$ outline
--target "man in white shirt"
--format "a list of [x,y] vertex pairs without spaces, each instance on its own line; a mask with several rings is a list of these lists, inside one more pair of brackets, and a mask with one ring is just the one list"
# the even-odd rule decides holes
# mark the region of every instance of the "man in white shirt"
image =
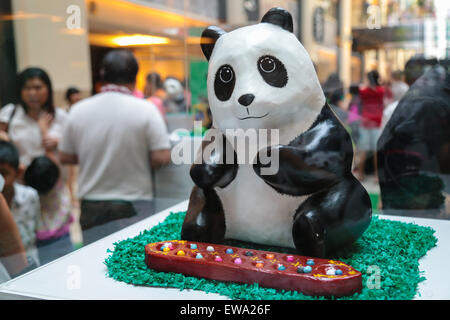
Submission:
[[138,62],[130,50],[113,50],[105,56],[102,66],[103,79],[106,84],[101,93],[77,103],[71,108],[63,135],[59,147],[60,159],[63,164],[79,164],[78,190],[81,203],[80,223],[83,231],[106,222],[131,216],[135,213],[130,201],[152,199],[151,170],[170,162],[170,144],[165,124],[156,107],[146,100],[137,98],[132,95],[138,70]]

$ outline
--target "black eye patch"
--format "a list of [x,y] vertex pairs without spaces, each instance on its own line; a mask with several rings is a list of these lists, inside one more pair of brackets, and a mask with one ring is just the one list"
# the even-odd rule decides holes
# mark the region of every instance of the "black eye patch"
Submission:
[[236,79],[235,74],[233,68],[229,65],[222,65],[217,71],[215,75],[214,88],[215,93],[218,99],[222,101],[227,101],[231,96],[233,92],[235,85]]
[[280,88],[284,87],[288,81],[288,77],[286,69],[284,65],[281,61],[274,57],[269,55],[266,55],[259,58],[257,63],[259,72],[263,78],[265,82],[272,86]]

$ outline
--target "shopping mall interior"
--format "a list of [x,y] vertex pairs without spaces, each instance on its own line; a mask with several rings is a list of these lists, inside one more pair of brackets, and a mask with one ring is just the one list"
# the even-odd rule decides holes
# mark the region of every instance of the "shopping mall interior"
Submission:
[[[210,132],[221,126],[218,119],[225,111],[212,108],[212,104],[225,103],[229,99],[217,94],[219,71],[211,70],[208,42],[223,43],[222,33],[204,32],[209,26],[216,26],[224,34],[259,24],[271,8],[281,7],[289,13],[293,34],[307,53],[307,62],[298,74],[290,74],[290,65],[300,61],[283,61],[288,69],[286,79],[296,79],[305,72],[296,89],[279,90],[279,96],[289,96],[292,90],[300,91],[295,101],[306,105],[317,97],[301,100],[313,91],[316,77],[327,105],[350,138],[350,160],[345,169],[366,191],[372,216],[433,219],[437,224],[450,221],[450,98],[449,94],[450,64],[450,2],[446,0],[56,0],[1,0],[0,5],[0,107],[0,141],[14,142],[13,117],[23,116],[37,126],[38,146],[33,156],[49,156],[41,122],[31,120],[28,108],[6,112],[9,107],[24,104],[21,73],[30,68],[43,69],[51,80],[52,106],[70,118],[78,106],[103,93],[110,82],[105,80],[105,58],[119,49],[131,52],[137,61],[138,69],[131,93],[137,99],[146,100],[160,109],[172,158],[164,164],[144,172],[151,183],[150,196],[131,200],[134,214],[85,231],[82,222],[83,201],[117,201],[109,198],[89,199],[79,185],[90,176],[97,176],[96,170],[82,171],[81,162],[56,163],[70,193],[70,220],[67,231],[74,253],[86,249],[91,245],[147,220],[154,224],[160,212],[195,211],[199,202],[209,211],[219,203],[219,213],[226,216],[229,204],[240,191],[221,192],[237,176],[242,186],[254,187],[237,169],[225,173],[234,176],[226,183],[218,179],[215,185],[198,184],[195,163],[174,161],[175,150],[191,150],[194,155]],[[322,164],[335,175],[333,167],[343,167],[342,147],[331,152],[323,146],[316,154],[312,143],[299,151],[310,156],[305,163],[286,170],[285,180],[267,181],[262,188],[255,184],[255,191],[274,189],[280,194],[254,205],[258,210],[282,208],[295,191],[285,186],[304,178],[307,184],[322,173]],[[381,107],[364,112],[365,99],[376,99],[365,91],[373,86],[375,76],[377,89],[382,90]],[[248,48],[258,39],[246,38],[243,43],[236,42],[228,52],[214,53],[237,59],[241,48]],[[262,43],[253,50],[264,57],[284,46],[280,37],[280,43],[267,50]],[[303,132],[311,129],[322,117],[316,111],[311,119],[305,116]],[[324,182],[301,196],[322,194],[328,181]],[[235,103],[245,106],[248,116],[253,97],[243,104],[242,95]],[[50,292],[50,297],[78,298],[74,289],[66,296]],[[302,140],[300,133],[285,140],[289,146]],[[195,218],[200,227],[212,222],[198,214]],[[7,287],[5,297],[25,296]],[[251,78],[248,72],[249,88],[258,88],[259,82]],[[61,141],[59,136],[53,154],[58,160]],[[306,178],[295,177],[295,170],[307,170]],[[275,94],[269,106],[285,100]],[[319,170],[311,164],[314,159],[322,161]],[[22,172],[17,181],[28,186]],[[7,179],[3,169],[0,149],[0,173]],[[304,208],[295,206],[295,219]],[[292,161],[298,154],[294,152],[285,156]],[[161,109],[152,98],[155,94],[161,102]],[[358,206],[349,198],[349,206],[358,210]],[[70,93],[77,93],[76,103],[70,99]],[[237,129],[232,120],[227,123],[230,129]],[[327,203],[327,197],[310,204]],[[238,229],[230,235],[241,236],[242,230]],[[273,87],[285,87],[263,79]],[[260,232],[272,234],[268,226]],[[111,169],[107,174],[121,176]],[[213,201],[204,195],[214,193]],[[311,61],[314,73],[307,69]],[[272,199],[280,203],[266,205]],[[45,299],[45,293],[33,296]],[[235,207],[247,210],[245,204]],[[316,140],[325,144],[332,140]],[[0,238],[0,268],[2,251]],[[0,271],[0,300],[2,294]],[[120,130],[108,133],[119,135]],[[228,229],[233,224],[225,221]],[[23,151],[18,145],[20,157]]]

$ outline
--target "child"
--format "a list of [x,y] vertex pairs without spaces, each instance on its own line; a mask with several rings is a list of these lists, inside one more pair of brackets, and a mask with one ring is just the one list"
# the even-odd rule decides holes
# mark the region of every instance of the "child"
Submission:
[[5,181],[2,193],[9,207],[19,231],[27,256],[35,266],[40,266],[36,244],[36,235],[40,213],[40,203],[38,193],[32,188],[15,182],[18,177],[22,174],[22,170],[19,166],[19,155],[17,149],[12,143],[4,141],[0,141],[0,174],[3,176]]
[[37,245],[39,253],[39,259],[43,265],[72,251],[73,247],[70,237],[70,225],[73,221],[73,216],[71,215],[70,196],[66,194],[62,197],[58,196],[59,193],[68,193],[68,191],[61,176],[61,172],[56,160],[50,152],[45,156],[35,157],[26,170],[24,176],[24,180],[27,185],[37,190],[40,196],[41,208],[41,214],[37,231]]

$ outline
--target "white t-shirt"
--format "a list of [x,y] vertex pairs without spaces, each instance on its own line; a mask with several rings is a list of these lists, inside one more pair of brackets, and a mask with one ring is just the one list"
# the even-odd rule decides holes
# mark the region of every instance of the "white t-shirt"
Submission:
[[[17,147],[20,157],[20,161],[26,168],[34,158],[45,154],[45,150],[42,144],[42,134],[39,126],[37,122],[26,114],[22,106],[17,105],[16,111],[9,125],[8,133],[12,143]],[[49,128],[48,135],[60,139],[62,135],[62,131],[67,117],[67,112],[60,108],[55,108],[55,117]],[[7,104],[0,111],[0,122],[8,123],[15,104]]]
[[79,164],[78,189],[80,199],[93,200],[127,200],[152,199],[151,176],[151,170],[149,156],[149,151],[153,150],[170,149],[170,144],[165,124],[160,114],[155,106],[146,100],[136,98],[131,95],[115,92],[104,92],[81,101],[71,108],[63,136],[58,148],[61,152],[77,155]]

